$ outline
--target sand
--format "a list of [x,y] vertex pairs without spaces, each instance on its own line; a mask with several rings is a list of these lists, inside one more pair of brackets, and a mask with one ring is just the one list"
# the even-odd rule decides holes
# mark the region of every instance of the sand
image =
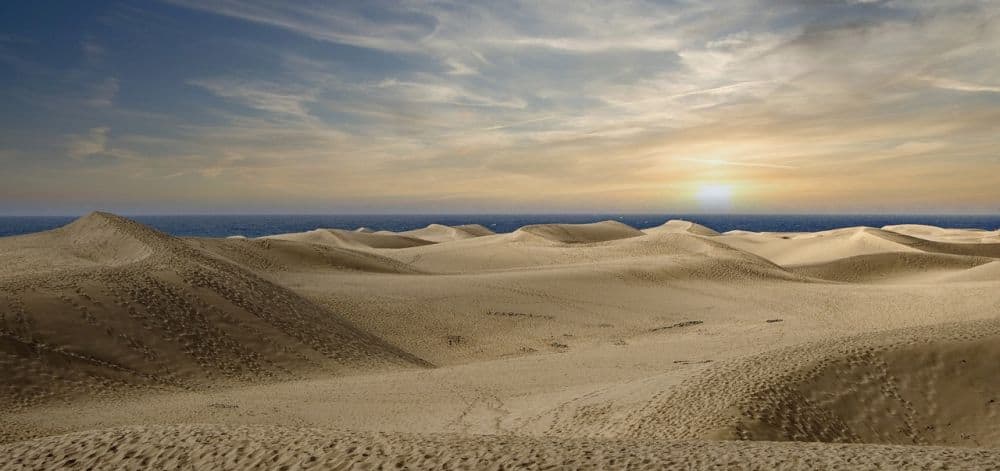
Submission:
[[297,468],[513,468],[988,469],[1000,461],[1000,377],[994,368],[1000,351],[1000,242],[992,231],[911,226],[847,228],[816,233],[718,232],[683,220],[641,230],[613,221],[581,225],[535,225],[499,235],[481,226],[432,226],[404,233],[323,229],[261,238],[175,238],[115,215],[94,213],[54,231],[0,239],[0,469]]

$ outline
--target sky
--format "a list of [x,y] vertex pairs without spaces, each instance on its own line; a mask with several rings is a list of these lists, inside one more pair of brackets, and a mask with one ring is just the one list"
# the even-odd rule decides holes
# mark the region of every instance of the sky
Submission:
[[249,213],[533,213],[557,212],[904,213],[1000,213],[1000,2],[908,0],[528,1],[473,1],[97,0],[2,2],[0,9],[0,214],[78,214],[99,208],[126,214]]

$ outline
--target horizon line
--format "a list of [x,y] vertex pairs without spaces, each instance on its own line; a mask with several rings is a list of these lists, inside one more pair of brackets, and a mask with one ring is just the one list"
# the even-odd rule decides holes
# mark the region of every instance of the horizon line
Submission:
[[979,216],[1000,217],[1000,211],[994,212],[734,212],[730,213],[706,212],[583,212],[576,211],[564,212],[429,212],[369,212],[291,213],[278,212],[242,213],[149,213],[102,211],[97,210],[74,214],[42,214],[0,213],[0,217],[51,218],[77,218],[96,212],[105,212],[124,217],[206,217],[229,216],[294,216],[313,217],[322,216],[326,217],[335,216],[442,216],[616,216],[620,217],[633,216],[711,216],[715,217],[738,216],[919,216],[972,217]]

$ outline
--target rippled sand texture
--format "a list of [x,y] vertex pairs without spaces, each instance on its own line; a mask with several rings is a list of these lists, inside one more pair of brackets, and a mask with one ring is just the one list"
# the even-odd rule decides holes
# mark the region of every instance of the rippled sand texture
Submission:
[[296,468],[403,467],[418,468],[701,468],[986,469],[1000,464],[1000,319],[1000,232],[907,225],[881,228],[848,228],[816,233],[724,233],[681,220],[642,230],[611,221],[581,225],[535,225],[498,235],[481,226],[433,226],[403,233],[325,229],[253,239],[177,239],[113,214],[94,213],[58,230],[0,240],[0,469]]

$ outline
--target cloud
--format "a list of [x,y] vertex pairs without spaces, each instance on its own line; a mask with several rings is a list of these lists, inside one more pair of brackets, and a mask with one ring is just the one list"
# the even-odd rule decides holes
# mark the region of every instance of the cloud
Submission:
[[521,37],[519,38],[498,38],[490,40],[486,43],[502,49],[522,49],[526,47],[535,47],[575,53],[590,53],[614,51],[675,51],[680,45],[680,41],[667,37],[635,37],[601,38],[555,37]]
[[309,118],[310,114],[307,107],[315,99],[310,91],[286,87],[270,82],[241,80],[229,78],[212,78],[210,79],[194,79],[187,81],[187,84],[201,88],[223,98],[230,100],[236,103],[263,111],[301,118]]
[[324,2],[304,2],[294,3],[262,1],[209,0],[166,0],[176,5],[240,19],[291,31],[319,40],[366,48],[401,52],[418,50],[419,39],[433,32],[433,23],[427,22],[393,21],[389,19],[381,22],[373,21],[349,9],[332,7]]
[[678,158],[677,160],[682,161],[695,162],[709,165],[724,166],[749,167],[780,169],[792,169],[797,168],[796,166],[773,163],[745,162],[737,161],[732,161],[720,159],[685,158]]
[[370,87],[384,93],[394,93],[400,100],[408,102],[446,104],[461,106],[484,107],[496,107],[521,109],[527,106],[525,102],[515,97],[504,99],[499,99],[469,91],[461,86],[444,82],[424,81],[426,82],[402,81],[395,79],[386,79]]
[[68,135],[66,142],[67,154],[71,157],[78,160],[97,155],[107,154],[109,150],[109,139],[110,127],[105,126],[92,128],[85,134]]
[[114,100],[118,93],[120,88],[118,79],[114,77],[110,77],[98,83],[94,88],[92,96],[86,101],[90,106],[99,107],[108,107],[113,105]]
[[952,79],[937,77],[923,77],[922,79],[926,81],[935,87],[948,90],[967,92],[983,92],[1000,93],[1000,86],[995,86],[983,85]]
[[444,60],[445,64],[450,68],[446,73],[449,75],[477,75],[479,70],[455,58],[448,57]]
[[107,49],[92,38],[88,37],[81,42],[80,46],[86,60],[91,64],[96,64],[102,62],[107,53]]

